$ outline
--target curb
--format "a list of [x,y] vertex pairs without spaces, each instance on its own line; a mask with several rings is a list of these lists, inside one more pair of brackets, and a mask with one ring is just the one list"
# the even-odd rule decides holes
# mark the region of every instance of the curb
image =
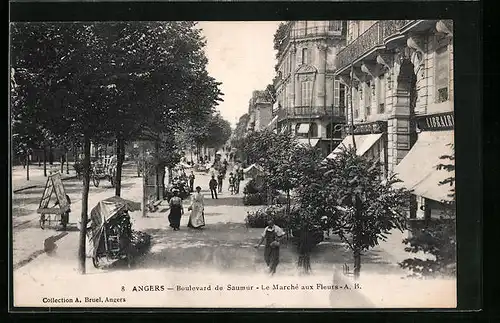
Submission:
[[[13,190],[13,193],[18,193],[22,191],[38,187],[42,187],[42,185],[31,185],[29,186],[28,186],[16,189],[17,190]],[[65,177],[60,180],[62,181],[66,181],[68,180],[77,178],[77,176],[76,175],[72,175],[74,176]]]

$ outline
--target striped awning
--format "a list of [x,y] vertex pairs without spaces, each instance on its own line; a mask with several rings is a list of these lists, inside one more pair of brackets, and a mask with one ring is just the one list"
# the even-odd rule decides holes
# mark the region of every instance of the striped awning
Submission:
[[[354,138],[356,145],[356,153],[358,156],[362,156],[381,138],[382,134],[381,133],[375,134],[355,135]],[[347,135],[344,139],[326,158],[330,159],[335,158],[335,156],[341,152],[344,147],[347,148],[354,146],[353,142],[352,135]]]
[[453,163],[449,160],[439,158],[442,156],[449,156],[453,154],[451,145],[454,144],[454,133],[451,131],[425,131],[419,134],[417,141],[401,162],[395,167],[394,172],[399,180],[403,181],[394,184],[395,187],[404,187],[410,190],[416,195],[437,201],[448,201],[452,199],[449,196],[451,187],[448,185],[440,185],[439,183],[449,177],[454,177],[454,172],[436,168],[440,164],[446,164]]

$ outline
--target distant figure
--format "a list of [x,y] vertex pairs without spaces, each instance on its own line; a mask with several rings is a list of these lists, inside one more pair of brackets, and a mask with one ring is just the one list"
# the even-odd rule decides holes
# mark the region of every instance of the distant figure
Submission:
[[244,179],[244,173],[243,168],[240,168],[238,172],[238,177],[239,181],[243,181]]
[[270,219],[267,226],[262,234],[261,240],[255,248],[257,248],[265,241],[265,248],[264,255],[265,261],[268,267],[271,274],[274,274],[279,263],[279,253],[280,241],[285,234],[283,230],[279,226],[275,225],[273,220]]
[[192,197],[191,201],[191,205],[189,209],[191,213],[189,218],[188,227],[196,229],[200,229],[205,226],[204,213],[204,198],[202,193],[201,195],[201,187],[197,185],[196,189],[196,193]]
[[194,190],[194,184],[195,176],[192,170],[191,173],[189,176],[189,180],[190,192],[193,192]]
[[170,213],[168,217],[170,224],[174,231],[178,231],[180,229],[180,225],[181,217],[184,212],[182,204],[182,199],[178,196],[179,194],[179,190],[175,189],[171,192],[173,193],[173,197],[170,199],[169,203],[170,209]]
[[229,189],[231,193],[232,196],[235,192],[235,176],[234,178],[232,171],[229,175]]
[[223,180],[224,176],[222,172],[219,172],[218,176],[217,174],[218,189],[218,193],[222,193]]
[[212,199],[218,199],[217,194],[217,188],[218,184],[217,180],[216,180],[214,175],[212,175],[212,177],[209,183],[209,187],[211,192]]

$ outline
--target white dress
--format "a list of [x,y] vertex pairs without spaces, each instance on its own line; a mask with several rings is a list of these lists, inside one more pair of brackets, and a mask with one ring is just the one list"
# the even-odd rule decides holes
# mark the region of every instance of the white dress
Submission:
[[191,202],[191,213],[189,219],[188,226],[191,227],[196,228],[200,228],[204,226],[205,225],[204,214],[204,199],[203,194],[199,193],[195,193],[192,197]]

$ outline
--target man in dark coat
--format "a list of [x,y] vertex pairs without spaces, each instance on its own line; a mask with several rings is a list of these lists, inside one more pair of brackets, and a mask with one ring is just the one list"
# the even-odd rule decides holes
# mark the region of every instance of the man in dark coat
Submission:
[[209,187],[211,192],[212,199],[218,199],[217,194],[218,183],[214,176],[213,175],[209,183]]

